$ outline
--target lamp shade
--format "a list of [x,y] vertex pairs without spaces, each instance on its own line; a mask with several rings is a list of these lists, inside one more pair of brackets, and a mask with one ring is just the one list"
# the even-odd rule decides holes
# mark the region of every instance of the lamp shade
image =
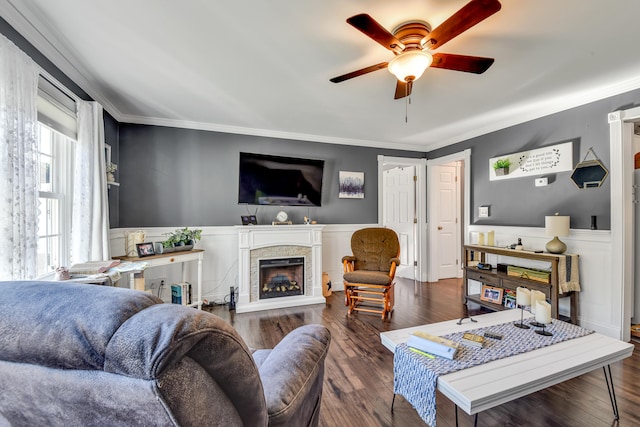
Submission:
[[417,80],[432,63],[433,59],[432,55],[428,52],[419,50],[411,50],[398,55],[391,60],[388,65],[388,70],[395,75],[398,80],[405,82]]
[[559,236],[569,236],[570,226],[570,216],[563,216],[555,215],[553,216],[545,216],[545,234],[552,237]]

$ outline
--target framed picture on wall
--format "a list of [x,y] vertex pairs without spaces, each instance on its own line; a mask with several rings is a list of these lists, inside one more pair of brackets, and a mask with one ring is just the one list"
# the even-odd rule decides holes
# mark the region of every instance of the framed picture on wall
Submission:
[[339,198],[347,198],[364,199],[364,172],[359,172],[339,171]]

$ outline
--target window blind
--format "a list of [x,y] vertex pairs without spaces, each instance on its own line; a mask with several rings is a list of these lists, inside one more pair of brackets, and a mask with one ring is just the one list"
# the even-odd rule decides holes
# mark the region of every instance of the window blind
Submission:
[[73,140],[77,140],[77,125],[76,104],[75,100],[70,97],[41,75],[38,84],[38,100],[37,104],[38,116],[38,121],[65,135]]

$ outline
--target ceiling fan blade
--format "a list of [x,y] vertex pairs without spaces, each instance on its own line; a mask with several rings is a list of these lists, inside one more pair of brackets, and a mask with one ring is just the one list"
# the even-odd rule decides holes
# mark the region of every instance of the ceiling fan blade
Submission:
[[472,0],[432,31],[423,40],[423,47],[430,49],[435,49],[443,45],[450,40],[499,11],[502,7],[498,0]]
[[401,53],[405,46],[393,35],[382,26],[369,15],[367,14],[358,14],[347,19],[347,23],[351,25],[387,49],[394,51],[399,54]]
[[382,69],[387,68],[389,62],[384,62],[374,65],[358,70],[339,76],[330,79],[331,82],[335,83],[339,83],[343,81],[369,73],[375,71]]
[[440,53],[435,53],[433,56],[433,60],[431,67],[480,74],[484,73],[494,62],[493,58]]
[[395,92],[394,99],[400,99],[404,97],[409,96],[411,93],[412,88],[413,84],[413,81],[405,82],[396,79],[397,83]]

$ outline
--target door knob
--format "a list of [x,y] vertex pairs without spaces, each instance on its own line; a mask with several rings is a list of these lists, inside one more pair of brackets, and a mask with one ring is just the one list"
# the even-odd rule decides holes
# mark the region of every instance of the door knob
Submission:
[[437,228],[438,230],[442,230],[444,228],[442,226],[438,226]]

